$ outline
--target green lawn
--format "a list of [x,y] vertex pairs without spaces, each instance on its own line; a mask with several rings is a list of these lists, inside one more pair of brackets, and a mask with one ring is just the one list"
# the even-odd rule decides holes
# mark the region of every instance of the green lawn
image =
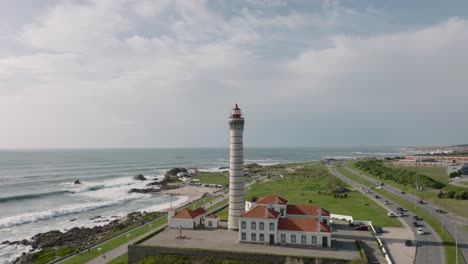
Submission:
[[446,172],[446,171],[445,167],[438,167],[418,166],[419,167],[413,166],[394,166],[388,163],[384,165],[391,167],[392,168],[404,168],[404,169],[426,175],[437,181],[441,182],[445,184],[448,184],[448,180],[449,178]]
[[[447,230],[442,231],[441,224],[430,214],[411,203],[396,195],[385,190],[380,190],[376,189],[375,191],[385,196],[389,199],[424,219],[424,221],[428,224],[434,229],[441,239],[444,246],[445,257],[446,263],[455,263],[455,250],[456,252],[455,244],[453,239],[450,235]],[[458,252],[459,256],[459,259],[464,259],[460,252]],[[359,171],[364,174],[364,172],[354,168]]]
[[[111,250],[127,242],[131,239],[138,237],[149,231],[154,230],[163,225],[167,223],[167,217],[163,217],[153,221],[140,227],[125,234],[112,239],[96,247],[91,248],[89,252],[82,253],[64,261],[61,263],[70,264],[76,264],[83,263],[90,260]],[[208,196],[194,203],[188,205],[183,208],[196,208],[214,199],[214,196]],[[100,252],[98,252],[98,248],[102,248]],[[127,234],[129,234],[128,238]]]
[[192,179],[198,179],[200,183],[217,184],[225,185],[229,184],[228,176],[230,175],[218,172],[208,172],[206,173],[200,173],[195,177]]
[[228,221],[228,207],[225,208],[215,214],[219,217],[220,217],[220,221]]
[[228,198],[224,199],[215,204],[212,205],[205,210],[208,211],[218,208],[223,205],[227,203],[228,203]]
[[144,258],[136,263],[141,264],[154,264],[163,263],[180,264],[193,263],[222,264],[267,264],[267,262],[247,261],[234,260],[214,258],[210,257],[197,257],[191,256],[169,255],[160,255],[158,256],[149,256]]
[[110,264],[127,264],[128,260],[128,253],[126,253],[114,259],[107,263]]
[[401,184],[396,183],[393,181],[380,179],[377,177],[361,170],[355,166],[354,167],[355,162],[350,162],[345,165],[363,174],[392,186],[394,186],[405,191],[405,192],[410,193],[429,203],[441,208],[442,208],[446,211],[463,217],[468,218],[468,210],[466,210],[468,204],[468,200],[447,199],[441,199],[437,197],[437,192],[429,190],[417,190],[409,186]]

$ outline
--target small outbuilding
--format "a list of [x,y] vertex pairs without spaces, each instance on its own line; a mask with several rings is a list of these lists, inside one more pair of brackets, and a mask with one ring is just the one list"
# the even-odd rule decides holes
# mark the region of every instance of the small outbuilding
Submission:
[[186,209],[185,209],[180,212],[169,218],[169,228],[178,228],[180,227],[184,229],[194,229],[202,224],[206,214],[206,211],[201,207],[198,208],[194,210]]
[[209,215],[205,218],[205,225],[204,223],[205,228],[210,228],[217,229],[219,224],[220,218],[217,216],[213,214]]

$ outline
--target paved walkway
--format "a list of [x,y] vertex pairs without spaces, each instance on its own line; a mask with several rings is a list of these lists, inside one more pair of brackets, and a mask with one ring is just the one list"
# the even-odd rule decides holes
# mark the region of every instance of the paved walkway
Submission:
[[[166,223],[165,225],[157,227],[145,233],[140,236],[130,240],[130,241],[115,248],[107,252],[102,255],[91,260],[85,263],[90,264],[99,264],[106,263],[128,252],[128,246],[143,238],[152,232],[166,227],[167,225]],[[220,192],[219,196],[210,202],[209,202],[201,206],[207,208],[209,208],[208,207],[217,203],[226,198],[226,194],[223,193],[225,192]]]

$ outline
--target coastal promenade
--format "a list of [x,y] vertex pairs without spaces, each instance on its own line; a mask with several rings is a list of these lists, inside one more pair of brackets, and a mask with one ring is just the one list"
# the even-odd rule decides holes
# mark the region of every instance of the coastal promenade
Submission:
[[[429,231],[429,234],[421,235],[417,235],[416,229],[411,227],[411,218],[407,217],[399,218],[408,228],[414,232],[417,240],[418,247],[416,251],[416,257],[414,263],[418,264],[441,263],[439,264],[445,263],[444,252],[441,240],[437,235],[435,231],[430,228],[429,226],[425,226],[426,232]],[[364,190],[361,190],[362,185],[359,183],[350,179],[339,172],[331,165],[327,165],[330,171],[340,179],[349,184],[355,189],[358,190],[364,194]],[[390,204],[386,205],[381,201],[384,200],[393,201],[387,197],[383,197],[380,199],[375,199],[372,194],[367,196],[374,200],[380,205],[390,211],[397,212],[396,208],[398,205],[394,201]],[[398,252],[390,252],[390,255],[398,254]],[[400,243],[404,243],[403,239]]]
[[[128,249],[128,246],[144,238],[150,234],[158,230],[163,229],[167,227],[167,223],[156,228],[151,230],[135,238],[131,239],[127,242],[93,259],[85,263],[92,264],[99,264],[106,263],[122,255],[127,253]],[[227,194],[223,193],[223,194],[217,197],[213,200],[200,206],[207,208],[214,204],[215,204],[227,198]],[[95,246],[99,248],[99,245]]]
[[[468,259],[468,229],[464,228],[468,225],[468,221],[462,217],[457,216],[445,213],[443,214],[435,212],[437,208],[432,205],[427,203],[421,204],[417,202],[421,199],[417,197],[410,194],[402,194],[402,190],[401,190],[389,184],[385,185],[385,189],[390,192],[413,204],[414,206],[419,208],[432,215],[435,220],[439,223],[441,228],[444,227],[446,231],[448,231],[453,239],[458,241],[458,247],[464,258],[465,259],[458,259],[458,263],[467,263]],[[346,169],[358,176],[370,182],[378,184],[378,181],[373,178],[358,172],[346,166]]]

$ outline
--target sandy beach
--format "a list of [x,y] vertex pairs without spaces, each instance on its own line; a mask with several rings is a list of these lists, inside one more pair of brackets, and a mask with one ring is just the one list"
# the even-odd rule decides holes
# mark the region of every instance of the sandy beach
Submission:
[[162,194],[169,194],[181,196],[188,196],[188,197],[187,201],[183,204],[186,204],[202,197],[204,193],[213,193],[221,189],[219,188],[206,187],[196,186],[185,186],[180,188],[169,190],[161,191]]

